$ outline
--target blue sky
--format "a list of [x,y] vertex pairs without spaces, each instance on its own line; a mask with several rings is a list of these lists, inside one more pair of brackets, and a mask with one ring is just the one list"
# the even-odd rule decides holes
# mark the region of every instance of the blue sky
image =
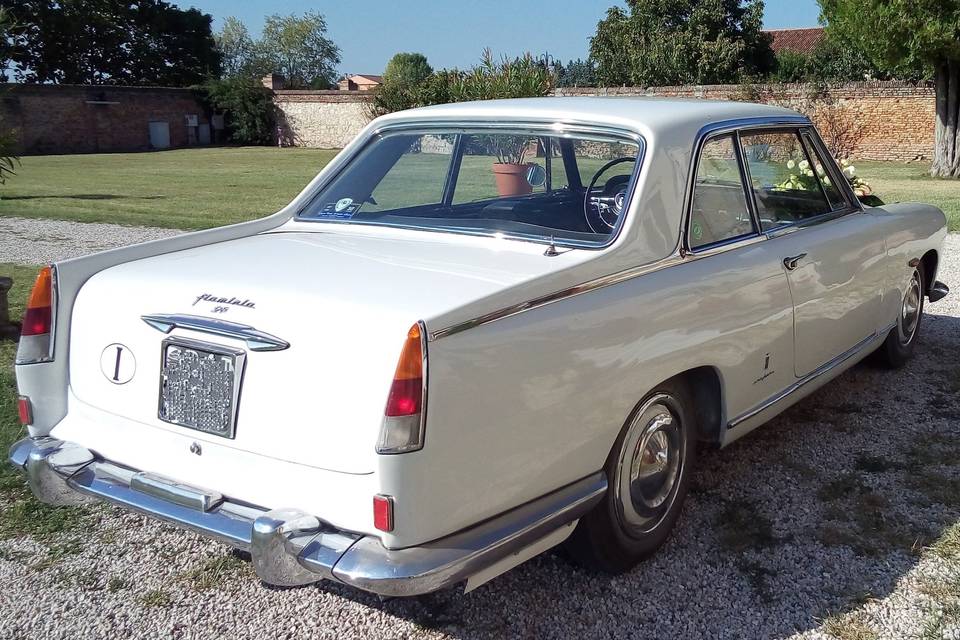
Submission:
[[[316,10],[326,16],[330,36],[342,50],[341,72],[379,74],[391,56],[398,51],[418,51],[424,53],[435,68],[468,67],[477,62],[483,49],[489,46],[495,54],[518,55],[526,51],[541,55],[545,52],[561,60],[585,58],[588,51],[588,40],[605,11],[618,0],[449,0],[411,0],[401,1],[375,0],[321,3],[295,0],[183,0],[178,5],[195,7],[214,16],[214,28],[218,30],[224,18],[233,15],[241,19],[255,36],[259,34],[265,15],[275,13],[285,14]],[[816,0],[766,0],[765,28],[781,28],[817,26],[819,10]]]

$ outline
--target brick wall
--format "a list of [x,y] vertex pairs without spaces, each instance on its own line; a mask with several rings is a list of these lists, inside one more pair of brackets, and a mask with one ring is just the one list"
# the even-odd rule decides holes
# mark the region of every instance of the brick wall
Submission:
[[151,149],[149,133],[150,122],[168,122],[170,147],[183,147],[189,144],[186,115],[197,115],[199,124],[208,124],[207,114],[189,89],[167,88],[52,85],[8,85],[0,85],[0,121],[17,130],[22,155],[45,154],[138,151]]
[[746,88],[736,85],[719,85],[597,89],[593,88],[557,89],[556,95],[580,96],[591,95],[679,97],[719,100],[746,100],[778,105],[805,113],[814,120],[825,139],[830,137],[831,122],[838,122],[840,126],[853,129],[852,134],[858,139],[851,155],[857,159],[903,161],[931,157],[934,142],[935,94],[933,86],[896,82],[863,82],[828,85],[824,87],[827,101],[813,97],[814,91],[810,85],[799,84],[779,85],[754,85]]
[[322,148],[343,148],[368,122],[367,105],[371,97],[367,91],[276,90],[274,100],[281,114],[280,125],[285,144]]

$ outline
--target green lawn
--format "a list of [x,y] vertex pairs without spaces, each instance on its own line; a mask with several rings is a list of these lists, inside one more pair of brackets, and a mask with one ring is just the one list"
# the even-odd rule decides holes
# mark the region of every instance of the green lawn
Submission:
[[[36,500],[26,487],[23,476],[7,463],[6,459],[10,446],[18,439],[25,436],[26,430],[19,423],[16,401],[16,388],[13,367],[16,344],[10,341],[0,341],[0,539],[28,534],[43,539],[54,539],[64,542],[64,535],[81,527],[87,522],[88,510],[81,508],[59,509],[45,505]],[[14,286],[9,295],[10,316],[18,320],[22,315],[25,302],[37,272],[37,268],[0,263],[0,274],[14,278]],[[62,553],[65,547],[61,545],[50,548],[52,554]]]
[[0,215],[128,224],[188,229],[207,228],[264,216],[286,205],[337,152],[327,150],[245,147],[239,148],[189,149],[159,152],[25,157],[16,175],[0,188]]
[[890,162],[857,161],[853,163],[857,170],[858,175],[868,181],[876,194],[886,203],[913,201],[923,202],[937,206],[947,215],[950,231],[956,232],[960,231],[960,180],[932,179],[929,174],[929,164],[919,163],[906,164]]
[[[187,229],[205,228],[260,217],[283,207],[336,153],[328,150],[247,147],[239,148],[190,149],[145,153],[25,157],[17,175],[0,188],[0,215],[134,224]],[[932,203],[947,212],[952,231],[960,231],[960,182],[929,178],[927,164],[855,162],[859,174],[871,183],[877,195],[887,202],[915,200]],[[492,175],[485,168],[466,180],[457,199],[494,195]],[[427,171],[429,167],[411,167],[411,174]],[[475,162],[487,163],[488,159],[471,158]]]

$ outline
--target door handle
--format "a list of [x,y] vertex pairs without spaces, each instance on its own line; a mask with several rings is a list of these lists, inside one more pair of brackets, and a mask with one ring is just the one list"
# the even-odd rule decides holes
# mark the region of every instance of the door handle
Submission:
[[807,253],[802,253],[795,256],[787,257],[783,259],[783,264],[785,268],[789,271],[795,270],[798,266],[801,260],[806,257]]

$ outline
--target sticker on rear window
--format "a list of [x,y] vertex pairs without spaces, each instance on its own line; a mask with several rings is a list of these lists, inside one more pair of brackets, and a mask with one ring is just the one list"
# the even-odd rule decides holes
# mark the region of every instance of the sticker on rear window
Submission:
[[342,198],[335,202],[328,202],[323,205],[318,215],[325,218],[350,219],[360,209],[360,203],[354,202],[352,198]]

